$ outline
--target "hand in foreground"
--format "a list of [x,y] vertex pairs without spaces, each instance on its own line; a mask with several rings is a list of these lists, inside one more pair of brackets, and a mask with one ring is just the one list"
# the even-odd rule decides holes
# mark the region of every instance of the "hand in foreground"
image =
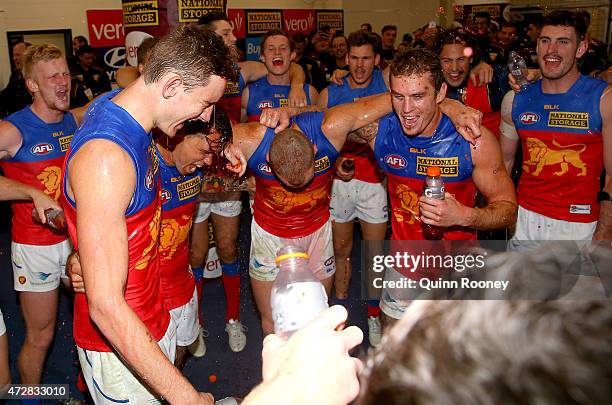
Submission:
[[260,116],[260,124],[261,124],[269,128],[275,128],[275,134],[286,128],[290,125],[290,121],[291,115],[289,110],[283,107],[277,108],[268,108],[263,110]]
[[[323,405],[328,404],[346,404],[355,399],[359,391],[358,373],[362,367],[361,360],[349,356],[349,351],[363,341],[363,333],[357,326],[351,326],[342,330],[348,315],[346,309],[341,306],[333,306],[320,314],[317,318],[286,341],[275,335],[268,335],[264,340],[263,353],[263,383],[273,380],[284,381],[288,398],[283,399],[299,398],[299,402]],[[279,403],[293,403],[279,398]]]
[[308,103],[306,94],[304,90],[304,85],[298,86],[291,86],[290,91],[288,97],[288,105],[291,107],[302,107],[307,105]]
[[483,86],[487,84],[492,82],[493,78],[493,69],[490,65],[485,62],[481,62],[470,71],[470,78],[475,86],[480,87],[478,86]]
[[443,200],[422,196],[419,199],[419,208],[421,216],[420,218],[423,223],[436,226],[447,227],[459,225],[463,225],[463,221],[467,215],[464,209],[467,207],[458,202],[453,194],[445,193],[445,199]]
[[53,209],[62,210],[62,208],[58,202],[42,191],[35,189],[31,190],[31,196],[33,204],[36,210],[41,223],[45,225],[47,221],[45,213],[46,209]]
[[77,251],[73,251],[69,256],[67,260],[66,267],[67,274],[70,278],[72,286],[76,294],[77,293],[85,293],[85,288],[83,279],[82,274],[82,270],[80,264],[80,259]]
[[[530,83],[537,80],[541,77],[541,73],[539,69],[528,69],[527,79]],[[516,93],[517,93],[521,91],[521,87],[517,82],[516,78],[510,73],[508,75],[509,84],[512,90]]]
[[225,147],[224,152],[224,157],[228,160],[227,169],[233,172],[238,174],[238,176],[242,176],[246,172],[247,166],[246,160],[244,155],[240,149],[234,144],[230,143]]
[[338,85],[342,85],[343,83],[343,78],[350,73],[346,70],[341,69],[337,69],[335,70],[334,70],[330,79],[331,83]]

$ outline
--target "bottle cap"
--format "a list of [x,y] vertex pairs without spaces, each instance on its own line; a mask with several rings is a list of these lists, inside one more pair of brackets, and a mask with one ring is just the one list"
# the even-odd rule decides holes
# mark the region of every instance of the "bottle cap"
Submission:
[[308,259],[309,257],[307,253],[301,252],[290,252],[292,253],[287,253],[276,257],[275,262],[277,264],[278,264],[282,261],[289,258],[301,258]]
[[438,177],[441,175],[441,171],[439,167],[437,166],[429,166],[427,169],[427,176],[434,177]]

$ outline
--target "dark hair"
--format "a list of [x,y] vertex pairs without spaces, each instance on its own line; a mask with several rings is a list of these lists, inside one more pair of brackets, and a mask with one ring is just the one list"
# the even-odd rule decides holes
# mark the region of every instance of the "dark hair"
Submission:
[[331,38],[330,43],[330,44],[334,42],[332,41],[337,38],[344,38],[345,41],[347,41],[347,39],[343,34],[339,33],[335,33],[333,37]]
[[381,32],[383,34],[387,31],[391,30],[395,30],[397,33],[397,27],[394,25],[386,25],[382,27]]
[[369,23],[365,23],[361,24],[361,26],[365,26],[365,30],[369,32],[373,31],[372,30],[372,25]]
[[444,78],[438,56],[426,49],[418,48],[417,49],[405,50],[397,55],[391,64],[390,69],[390,74],[396,77],[400,76],[423,75],[430,73],[432,82],[437,93],[441,86],[444,82]]
[[491,19],[491,16],[489,12],[480,11],[475,13],[474,18],[486,18],[490,23]]
[[542,22],[542,26],[558,26],[573,27],[575,30],[579,41],[583,39],[588,29],[588,24],[582,13],[575,12],[567,10],[556,10],[545,15]]
[[413,40],[413,37],[411,33],[405,33],[402,37],[402,42],[403,42],[407,44],[412,44]]
[[306,36],[301,32],[296,32],[291,35],[291,39],[293,40],[294,44],[297,43],[308,43],[308,40]]
[[87,38],[81,35],[77,36],[75,36],[74,39],[78,41],[80,43],[84,45],[88,45],[88,41]]
[[475,46],[477,42],[473,35],[462,29],[454,29],[450,30],[442,30],[436,39],[434,48],[439,56],[444,46],[444,45],[463,44],[467,46],[472,47],[474,51],[476,51]]
[[501,28],[507,27],[508,28],[515,28],[517,31],[518,33],[518,25],[516,23],[505,21],[503,21],[501,25]]
[[179,131],[178,135],[186,136],[191,135],[202,135],[208,138],[207,136],[218,132],[221,136],[220,139],[214,142],[214,146],[209,140],[209,144],[211,147],[211,151],[224,151],[227,144],[233,141],[233,132],[231,123],[227,115],[218,105],[215,104],[210,121],[203,121],[198,119],[185,122],[183,128]]
[[273,36],[283,36],[287,38],[289,43],[290,49],[292,51],[294,50],[295,44],[293,38],[290,36],[284,31],[280,29],[272,29],[268,31],[262,36],[260,51],[261,54],[263,54],[264,46],[267,39]]
[[311,180],[305,177],[310,168],[314,168],[314,154],[313,145],[307,137],[301,132],[292,128],[288,128],[276,134],[270,146],[269,153],[270,166],[275,174],[283,179],[287,186],[301,187]]
[[91,46],[87,45],[84,45],[79,48],[76,53],[77,56],[80,56],[87,53],[90,54],[94,54],[95,56],[95,52],[94,50]]
[[158,39],[153,37],[149,37],[144,39],[139,46],[137,52],[137,64],[145,64],[147,58],[147,54],[153,47],[158,41]]
[[197,23],[199,25],[212,31],[212,24],[216,21],[228,21],[229,23],[229,18],[225,12],[218,10],[214,10],[216,11],[211,11],[200,17]]
[[347,41],[347,46],[350,53],[351,47],[358,47],[366,45],[371,45],[375,54],[380,54],[381,43],[380,38],[376,34],[366,31],[360,30],[354,32],[350,34]]
[[159,40],[153,48],[149,59],[145,65],[143,76],[146,84],[156,82],[164,75],[171,72],[181,76],[185,89],[191,89],[207,85],[211,76],[215,75],[231,81],[238,81],[237,73],[230,50],[224,43],[222,38],[216,33],[193,24],[188,25],[180,25],[168,34]]

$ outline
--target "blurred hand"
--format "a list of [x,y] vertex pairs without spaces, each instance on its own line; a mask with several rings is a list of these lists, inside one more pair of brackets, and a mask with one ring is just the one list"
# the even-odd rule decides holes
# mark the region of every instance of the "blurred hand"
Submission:
[[56,209],[62,211],[62,207],[58,202],[42,191],[35,189],[30,193],[34,207],[42,224],[46,224],[46,218],[45,211],[48,209]]
[[291,86],[290,91],[288,97],[288,103],[289,107],[302,107],[308,104],[307,100],[307,96],[304,90],[304,85],[296,86]]
[[291,115],[289,110],[283,107],[277,108],[269,108],[262,110],[260,117],[260,124],[261,124],[269,128],[275,128],[275,134],[286,128],[290,125],[290,121]]
[[[527,78],[528,81],[531,82],[538,80],[541,76],[541,71],[538,69],[528,69]],[[521,91],[520,85],[518,85],[518,84],[515,77],[510,73],[508,75],[509,84],[512,90],[517,93]]]
[[229,163],[226,165],[227,169],[233,172],[238,174],[238,176],[242,176],[246,172],[247,166],[246,160],[244,155],[240,149],[234,144],[230,143],[225,147],[224,154]]
[[482,86],[492,82],[493,78],[493,69],[490,65],[482,61],[470,71],[470,78],[475,86]]
[[334,70],[330,79],[331,83],[337,84],[338,85],[342,85],[343,83],[342,79],[347,75],[350,73],[346,70],[341,69],[337,69],[335,70]]
[[77,251],[73,251],[69,256],[67,260],[66,266],[66,270],[71,282],[73,288],[76,293],[85,293],[85,288],[83,279],[82,274],[82,270],[80,264],[80,259]]

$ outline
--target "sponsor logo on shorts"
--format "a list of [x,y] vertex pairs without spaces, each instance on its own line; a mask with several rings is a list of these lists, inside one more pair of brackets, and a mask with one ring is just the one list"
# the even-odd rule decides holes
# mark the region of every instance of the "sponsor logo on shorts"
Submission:
[[330,160],[328,156],[325,156],[315,161],[315,172],[318,173],[323,171],[327,169],[331,166]]
[[259,102],[257,106],[258,109],[263,109],[272,108],[273,106],[273,105],[272,101],[266,100]]
[[581,129],[588,129],[589,125],[589,114],[585,112],[567,112],[553,111],[549,113],[548,123],[548,127],[576,128]]
[[[327,266],[332,266],[335,261],[335,257],[333,256],[332,256],[325,260],[324,265]],[[327,272],[331,271],[331,269],[328,269]]]
[[41,144],[34,145],[31,149],[32,154],[39,155],[45,155],[52,152],[54,149],[53,145],[49,143],[39,143]]
[[52,273],[48,273],[38,272],[36,274],[39,279],[43,281],[46,281],[49,276],[51,276]]
[[27,280],[25,276],[19,276],[18,279],[18,281],[21,285],[25,284]]
[[164,188],[161,192],[162,205],[163,204],[165,204],[170,201],[171,197],[171,192],[165,189]]
[[260,163],[258,166],[258,170],[260,170],[260,171],[268,174],[272,174],[272,171],[269,165],[265,163]]
[[392,168],[396,169],[400,169],[406,167],[407,163],[406,159],[403,157],[398,155],[392,154],[384,156],[384,162],[389,166]]
[[540,117],[538,114],[531,112],[525,112],[521,114],[520,114],[519,118],[520,122],[524,124],[529,125],[537,123],[540,119]]
[[589,204],[580,205],[578,204],[573,204],[571,205],[570,206],[570,213],[573,214],[591,214],[591,205]]
[[259,269],[265,267],[264,265],[258,262],[256,258],[253,258],[251,261],[251,267],[254,269]]
[[417,165],[416,172],[417,174],[426,175],[427,173],[427,168],[431,166],[437,166],[440,168],[442,176],[458,176],[458,157],[450,157],[446,158],[434,157],[425,157],[417,156]]

